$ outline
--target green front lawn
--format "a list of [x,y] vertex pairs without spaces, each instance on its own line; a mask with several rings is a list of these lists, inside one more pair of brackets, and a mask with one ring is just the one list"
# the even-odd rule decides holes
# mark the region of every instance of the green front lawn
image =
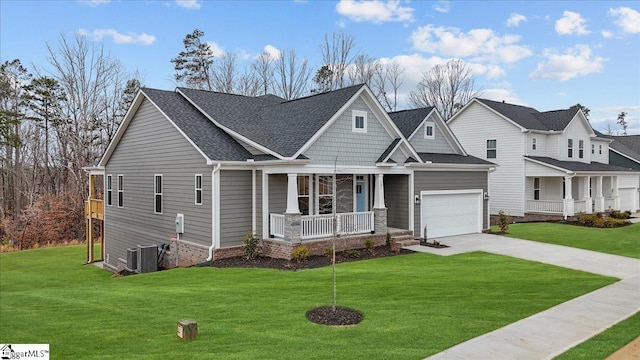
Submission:
[[518,224],[510,224],[507,236],[511,237],[567,246],[636,258],[640,258],[640,223],[636,223],[625,227],[605,229],[585,227],[565,224],[551,223],[522,223]]
[[[357,326],[333,328],[312,323],[305,319],[306,310],[331,302],[331,268],[324,268],[291,272],[263,269],[188,268],[111,279],[111,273],[89,265],[82,265],[85,247],[73,246],[0,254],[0,343],[50,343],[52,358],[90,359],[144,358],[235,359],[259,358],[296,359],[385,359],[419,359],[444,350],[452,346],[616,281],[610,278],[497,255],[475,253],[449,257],[415,254],[342,264],[338,266],[339,305],[352,307],[364,312],[364,321]],[[176,322],[185,318],[197,319],[200,331],[198,338],[191,342],[180,342],[176,336]]]

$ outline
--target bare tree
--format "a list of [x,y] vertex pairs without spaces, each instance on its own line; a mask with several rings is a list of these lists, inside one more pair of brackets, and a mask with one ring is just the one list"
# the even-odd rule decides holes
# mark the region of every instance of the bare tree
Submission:
[[436,107],[445,120],[452,116],[471,99],[479,95],[479,91],[475,86],[475,79],[470,68],[462,61],[457,59],[448,61],[445,65],[437,65],[430,70],[423,73],[423,77],[417,86],[416,90],[409,93],[409,104],[415,107],[421,107],[432,106]]
[[252,69],[256,76],[258,80],[260,88],[260,93],[263,95],[267,95],[273,86],[274,67],[273,69],[274,60],[272,56],[266,52],[262,52],[255,60],[252,65]]
[[347,72],[349,80],[349,85],[364,84],[371,84],[374,76],[381,64],[375,59],[365,54],[358,54],[354,59],[352,64],[347,68]]
[[301,61],[298,60],[295,50],[282,50],[281,55],[275,62],[274,78],[275,77],[274,85],[277,95],[287,100],[295,99],[302,96],[308,90],[308,84],[311,72],[308,66],[308,62],[306,58]]
[[237,80],[237,56],[232,53],[227,53],[220,57],[214,63],[212,74],[212,90],[225,93],[235,93],[235,89]]
[[237,79],[235,87],[236,89],[236,93],[240,94],[240,95],[256,97],[256,96],[263,95],[261,91],[262,90],[261,81],[257,74],[252,70],[247,71]]
[[371,86],[377,98],[387,111],[397,111],[398,93],[399,89],[404,81],[404,74],[405,70],[396,62],[392,62],[385,64],[380,64],[375,68],[375,72],[371,81]]
[[355,41],[354,37],[343,32],[338,33],[334,32],[331,37],[325,34],[324,41],[320,46],[322,54],[323,64],[328,66],[333,76],[331,80],[330,89],[333,90],[341,88],[345,86],[345,79],[347,67],[351,62],[351,52],[355,46]]
[[174,65],[175,73],[174,78],[177,82],[187,87],[199,89],[212,90],[213,86],[211,68],[214,58],[213,52],[209,44],[200,40],[204,35],[203,31],[196,29],[191,33],[186,35],[183,41],[185,50],[180,52],[179,55],[171,60]]

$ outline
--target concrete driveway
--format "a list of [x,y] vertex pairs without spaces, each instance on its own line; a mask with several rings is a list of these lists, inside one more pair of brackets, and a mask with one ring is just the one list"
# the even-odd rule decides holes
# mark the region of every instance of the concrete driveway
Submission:
[[513,257],[619,278],[621,281],[576,298],[524,319],[455,346],[427,359],[505,359],[536,360],[552,358],[640,311],[640,260],[631,258],[562,246],[487,234],[471,234],[437,239],[443,244],[449,245],[449,248],[439,249],[419,245],[406,247],[411,250],[445,256],[477,251],[481,251]]

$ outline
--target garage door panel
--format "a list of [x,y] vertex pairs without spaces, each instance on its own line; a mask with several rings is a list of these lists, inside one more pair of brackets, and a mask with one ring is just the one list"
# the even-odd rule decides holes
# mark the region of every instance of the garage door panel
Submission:
[[624,211],[629,210],[635,210],[635,206],[636,200],[635,201],[636,189],[634,188],[626,188],[622,189],[619,189],[619,198],[620,210]]
[[453,191],[449,193],[443,192],[433,193],[423,192],[421,202],[421,235],[424,236],[424,227],[427,226],[427,238],[433,238],[472,233],[477,233],[481,229],[482,213],[481,192],[467,192],[461,193]]

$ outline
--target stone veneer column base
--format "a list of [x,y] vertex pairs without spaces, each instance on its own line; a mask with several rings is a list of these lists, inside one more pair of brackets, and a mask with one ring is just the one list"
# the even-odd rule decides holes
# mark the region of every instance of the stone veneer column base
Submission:
[[374,218],[374,232],[377,234],[382,234],[386,235],[388,230],[387,223],[387,208],[373,208]]

